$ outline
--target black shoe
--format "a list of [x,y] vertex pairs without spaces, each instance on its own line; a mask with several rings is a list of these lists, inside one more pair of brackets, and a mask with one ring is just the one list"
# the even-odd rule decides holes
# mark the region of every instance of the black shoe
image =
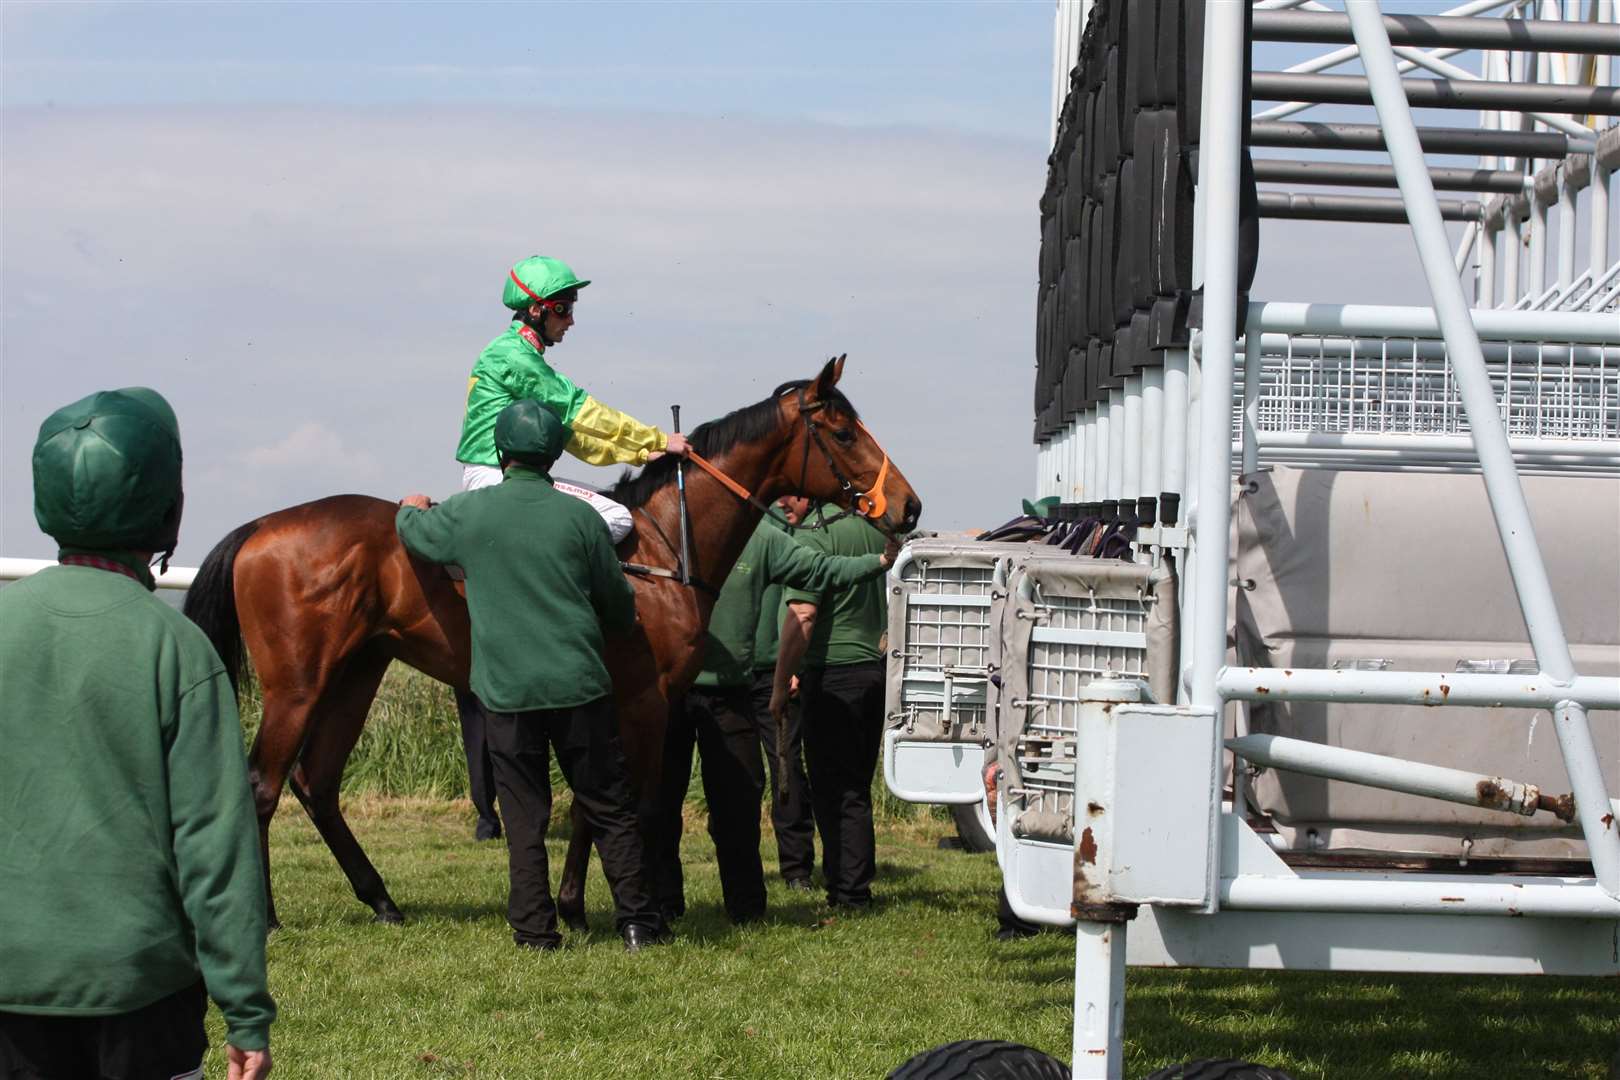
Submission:
[[498,819],[480,817],[475,827],[474,837],[475,841],[485,841],[499,839],[502,834],[501,824]]
[[552,939],[530,940],[522,940],[514,939],[517,946],[522,949],[540,952],[558,951],[561,947],[561,941]]
[[621,933],[626,953],[635,953],[653,945],[665,943],[672,940],[673,936],[667,929],[661,932],[642,924],[632,923],[626,925]]
[[808,892],[813,891],[813,886],[809,877],[787,878],[785,884],[788,890],[793,891],[803,891]]

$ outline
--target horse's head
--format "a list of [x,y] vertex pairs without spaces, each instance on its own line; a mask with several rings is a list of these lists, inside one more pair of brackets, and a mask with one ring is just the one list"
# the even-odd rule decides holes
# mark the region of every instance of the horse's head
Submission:
[[800,493],[848,508],[887,534],[904,534],[917,526],[922,504],[913,488],[860,420],[847,398],[836,389],[846,358],[842,355],[828,361],[817,377],[806,384],[796,384],[782,393],[778,404],[795,429],[783,459],[785,479]]

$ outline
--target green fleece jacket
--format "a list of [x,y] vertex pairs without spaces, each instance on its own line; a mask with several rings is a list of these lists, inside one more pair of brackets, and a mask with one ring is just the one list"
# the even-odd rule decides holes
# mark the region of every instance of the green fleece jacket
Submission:
[[[880,660],[877,644],[887,626],[887,597],[882,581],[868,581],[846,588],[788,588],[783,595],[785,603],[807,602],[818,606],[816,622],[802,662],[806,668],[836,666]],[[797,539],[808,548],[830,554],[853,555],[881,552],[887,542],[882,534],[864,519],[852,515],[832,519],[825,528],[800,532]]]
[[586,502],[555,491],[545,473],[513,464],[501,484],[458,494],[427,511],[402,506],[395,519],[399,536],[410,553],[432,562],[457,564],[464,569],[472,634],[471,688],[488,710],[507,712],[570,708],[611,694],[612,686],[604,661],[604,634],[628,631],[636,620],[634,592],[622,573],[605,522]]
[[256,818],[247,782],[243,738],[232,688],[215,650],[198,628],[136,581],[104,569],[60,565],[0,590],[0,1011],[52,1015],[106,1016],[142,1008],[201,979],[224,1015],[228,1042],[242,1049],[264,1049],[276,1009],[267,989],[265,963],[266,906]]
[[874,578],[882,572],[881,552],[845,557],[823,553],[801,545],[767,518],[756,528],[722,588],[710,618],[703,669],[694,683],[698,686],[744,686],[751,682],[756,665],[754,651],[765,595],[772,584],[816,591],[840,589]]

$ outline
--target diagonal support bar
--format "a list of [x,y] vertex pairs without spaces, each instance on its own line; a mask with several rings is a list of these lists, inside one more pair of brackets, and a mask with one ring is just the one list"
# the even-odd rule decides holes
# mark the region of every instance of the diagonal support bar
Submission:
[[[1575,669],[1476,331],[1452,263],[1452,255],[1410,110],[1395,63],[1377,0],[1348,0],[1347,9],[1409,220],[1475,443],[1493,513],[1540,670],[1557,682],[1571,683]],[[1585,804],[1581,819],[1600,884],[1612,892],[1620,882],[1620,829],[1594,830],[1587,822],[1588,813],[1607,809],[1608,803],[1584,711],[1566,715],[1560,738],[1578,806]]]

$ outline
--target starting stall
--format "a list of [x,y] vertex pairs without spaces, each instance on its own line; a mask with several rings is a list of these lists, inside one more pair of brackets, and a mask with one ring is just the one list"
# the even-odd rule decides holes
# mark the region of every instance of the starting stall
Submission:
[[[1034,407],[1038,494],[1051,500],[979,542],[914,541],[892,569],[885,779],[900,798],[967,807],[992,834],[1009,904],[1025,920],[1077,928],[1073,1077],[1121,1077],[1126,965],[1620,976],[1620,353],[1620,263],[1612,250],[1620,97],[1611,73],[1620,38],[1613,0],[1470,2],[1447,12],[1385,13],[1375,1],[1162,4],[1154,0],[1060,0],[1056,13],[1054,143],[1043,201]],[[1252,297],[1263,218],[1352,222],[1418,254],[1428,292],[1407,306],[1301,303]],[[1278,42],[1324,50],[1283,70],[1264,70]],[[1289,119],[1321,105],[1361,107],[1357,121]],[[1281,1076],[1263,1067],[1224,1063],[1185,1076]],[[1443,110],[1450,123],[1418,125],[1412,109]],[[1335,272],[1378,274],[1373,262]]]

